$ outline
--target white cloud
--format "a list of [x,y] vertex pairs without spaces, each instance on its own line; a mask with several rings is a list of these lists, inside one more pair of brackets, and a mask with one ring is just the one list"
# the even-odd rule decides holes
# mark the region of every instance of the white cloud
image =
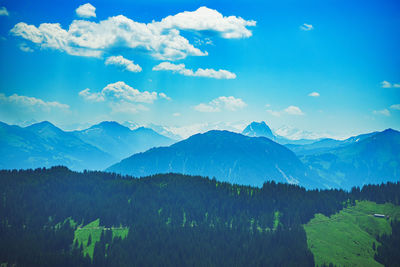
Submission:
[[378,115],[390,116],[391,114],[389,110],[388,109],[384,109],[382,110],[375,110],[374,109],[373,114]]
[[205,30],[218,32],[225,38],[249,38],[253,33],[245,27],[256,26],[256,21],[252,20],[247,21],[240,17],[232,16],[226,17],[217,11],[206,7],[199,7],[196,11],[190,12],[187,11],[179,13],[173,16],[169,16],[163,19],[158,23],[160,27],[165,29],[172,28],[176,28],[186,30],[205,31]]
[[317,92],[313,92],[308,95],[309,96],[314,97],[318,97],[321,95]]
[[95,93],[91,93],[89,88],[80,91],[79,95],[87,100],[98,102],[102,102],[106,100],[109,100],[114,102],[123,101],[134,103],[152,103],[159,97],[166,98],[166,95],[163,93],[158,94],[157,92],[151,92],[145,91],[141,92],[138,90],[133,88],[121,81],[115,83],[109,84],[103,88],[101,92]]
[[9,14],[8,10],[4,7],[0,7],[0,16],[9,16]]
[[242,99],[231,96],[225,97],[227,96],[221,96],[206,104],[204,103],[199,103],[201,104],[195,106],[194,109],[200,112],[219,112],[223,110],[234,111],[241,109],[247,106],[247,105]]
[[288,114],[291,115],[304,115],[304,114],[300,108],[296,106],[292,106],[292,105],[283,110]]
[[400,84],[399,83],[395,83],[393,84],[387,81],[382,81],[381,83],[381,87],[384,88],[400,88]]
[[33,52],[35,51],[31,48],[25,43],[21,43],[18,45],[21,51],[26,52]]
[[47,102],[35,97],[23,96],[15,94],[8,96],[2,93],[0,93],[0,103],[4,104],[9,104],[23,108],[39,109],[43,111],[47,111],[48,112],[54,109],[68,110],[69,109],[69,105],[60,103],[55,101],[51,102]]
[[89,3],[87,3],[80,6],[76,9],[76,13],[79,17],[86,18],[96,17],[96,13],[95,12],[96,8],[92,5]]
[[391,88],[392,86],[390,82],[386,81],[382,81],[381,83],[381,87],[384,88]]
[[194,39],[194,43],[197,45],[213,45],[213,41],[209,38],[200,39],[196,37]]
[[[292,115],[297,115],[297,116],[301,115],[305,115],[305,114],[299,107],[291,105],[292,106],[288,106],[286,109],[282,110],[277,110],[267,109],[266,111],[273,116],[278,117],[285,114]],[[268,105],[267,108],[269,107]]]
[[83,97],[86,100],[94,102],[101,102],[105,101],[104,95],[100,92],[101,93],[91,93],[89,88],[87,88],[79,92],[79,96]]
[[159,97],[163,98],[167,100],[171,100],[171,98],[164,93],[159,93]]
[[197,11],[179,13],[173,16],[168,16],[159,22],[143,23],[137,22],[122,15],[114,16],[97,23],[85,20],[74,20],[69,26],[68,30],[62,29],[59,23],[43,23],[38,27],[21,22],[15,25],[10,32],[14,35],[31,41],[42,48],[56,49],[72,55],[96,57],[101,57],[105,51],[116,47],[134,49],[138,48],[149,52],[153,57],[163,60],[173,60],[182,59],[188,56],[204,56],[209,54],[195,47],[185,38],[180,34],[180,30],[200,31],[205,30],[217,32],[224,38],[243,38],[251,36],[251,31],[245,27],[250,26],[255,26],[255,22],[245,20],[236,16],[224,17],[218,11],[201,6]]
[[304,23],[304,25],[303,23],[300,27],[301,30],[305,31],[309,31],[314,29],[313,25]]
[[176,112],[176,113],[171,114],[175,117],[177,117],[181,116],[181,113]]
[[269,109],[266,110],[266,111],[273,116],[278,117],[281,115],[281,112]]
[[198,68],[195,72],[191,69],[187,69],[184,64],[175,64],[168,62],[163,62],[153,67],[153,71],[171,71],[175,73],[176,72],[180,74],[185,76],[200,77],[205,77],[219,79],[235,79],[237,75],[233,73],[226,70],[222,70],[206,69]]
[[391,105],[390,108],[396,110],[400,110],[400,104],[393,104],[395,105]]
[[108,57],[105,62],[105,65],[113,65],[120,66],[127,70],[131,72],[141,72],[142,70],[142,68],[138,65],[136,63],[135,65],[133,61],[127,59],[122,56],[110,56],[112,57]]

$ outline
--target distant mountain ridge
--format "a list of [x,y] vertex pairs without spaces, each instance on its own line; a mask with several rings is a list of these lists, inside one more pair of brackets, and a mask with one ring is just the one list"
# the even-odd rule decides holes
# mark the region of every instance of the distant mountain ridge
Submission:
[[159,134],[152,129],[141,127],[132,130],[116,122],[105,121],[98,124],[94,125],[87,129],[79,131],[74,131],[75,135],[84,141],[104,151],[106,151],[117,159],[121,160],[122,159],[136,153],[143,152],[153,147],[171,145],[174,141],[174,140]]
[[349,189],[353,186],[361,186],[367,184],[377,184],[388,181],[400,181],[400,132],[392,129],[388,129],[380,132],[363,135],[358,137],[345,140],[344,143],[348,142],[348,144],[334,147],[332,149],[308,155],[301,156],[302,162],[317,173],[321,178],[321,182],[326,187],[337,187]]
[[344,140],[338,140],[330,138],[325,138],[320,140],[316,140],[315,142],[308,144],[300,145],[294,144],[290,144],[284,145],[287,147],[298,155],[307,155],[324,152],[324,151],[328,151],[335,148],[342,147],[361,141],[377,133],[376,131],[371,133],[363,134],[351,137]]
[[108,168],[107,171],[136,176],[145,176],[160,173],[173,172],[214,177],[222,181],[241,184],[261,186],[264,182],[272,180],[303,185],[309,187],[313,185],[306,168],[293,152],[265,137],[250,137],[227,131],[212,130],[203,134],[196,134],[187,139],[167,147],[154,148],[143,153],[136,154]]
[[[400,181],[400,133],[392,129],[359,135],[343,140],[326,138],[318,140],[300,140],[302,144],[282,144],[282,138],[275,135],[265,122],[250,124],[244,131],[245,135],[224,131],[215,130],[193,136],[178,143],[148,128],[140,127],[132,130],[115,122],[102,122],[80,131],[64,131],[49,122],[44,121],[25,127],[21,127],[0,122],[0,169],[22,169],[63,165],[75,170],[103,170],[108,166],[108,170],[138,176],[169,172],[216,177],[221,180],[234,183],[260,186],[263,182],[271,180],[299,184],[307,187],[334,188],[349,189],[353,186],[361,186],[368,183],[376,184],[388,181]],[[251,137],[246,135],[268,137]]]
[[253,122],[248,125],[242,132],[242,134],[247,136],[254,137],[266,137],[278,143],[283,145],[290,144],[296,144],[301,145],[313,143],[321,139],[304,139],[292,140],[274,133],[272,131],[265,121],[260,121],[262,122]]
[[26,127],[21,127],[0,122],[0,169],[22,169],[42,167],[49,167],[57,165],[64,165],[74,170],[81,170],[85,169],[98,170],[102,170],[111,164],[117,162],[123,158],[138,152],[142,152],[153,147],[172,144],[174,141],[155,132],[153,130],[141,127],[133,131],[115,122],[103,122],[81,131],[74,131],[72,132],[64,131],[47,121],[43,121]]
[[0,123],[0,168],[5,169],[22,169],[42,167],[50,167],[56,165],[65,165],[75,170],[90,169],[102,169],[105,164],[109,164],[116,160],[109,154],[81,140],[72,133],[63,131],[49,122],[45,122],[37,123],[24,128],[10,125],[4,123]]

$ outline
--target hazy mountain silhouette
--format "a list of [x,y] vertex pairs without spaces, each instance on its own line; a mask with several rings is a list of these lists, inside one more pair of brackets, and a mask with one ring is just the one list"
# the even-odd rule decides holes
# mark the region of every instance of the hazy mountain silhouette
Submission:
[[313,183],[308,175],[306,168],[293,152],[265,137],[250,137],[227,131],[218,131],[214,130],[201,134],[197,134],[168,147],[155,148],[142,153],[136,154],[106,169],[109,171],[137,176],[144,176],[159,173],[165,173],[172,172],[215,177],[220,180],[234,183],[260,186],[266,181],[274,180],[280,182],[296,183],[310,187]]
[[268,125],[263,121],[260,122],[253,122],[248,125],[242,132],[242,134],[252,137],[266,137],[280,144],[286,145],[287,144],[293,144],[300,145],[311,144],[321,139],[304,139],[292,140],[274,133],[272,131]]
[[110,121],[105,121],[81,131],[75,131],[74,134],[84,141],[110,154],[119,160],[139,152],[143,152],[154,147],[170,145],[175,142],[175,141],[158,133],[151,129],[142,127],[132,130],[116,122]]
[[392,129],[388,129],[381,132],[363,135],[346,141],[342,145],[333,148],[328,151],[302,156],[302,161],[318,174],[322,178],[321,182],[326,186],[331,187],[340,187],[349,189],[353,186],[359,186],[370,183],[377,184],[387,181],[399,181],[400,175],[400,132]]
[[74,170],[91,169],[103,169],[106,164],[110,164],[116,160],[109,154],[83,141],[70,132],[65,132],[55,126],[49,122],[45,121],[23,128],[17,126],[13,126],[0,122],[0,168],[4,169],[48,167],[56,165],[65,165]]

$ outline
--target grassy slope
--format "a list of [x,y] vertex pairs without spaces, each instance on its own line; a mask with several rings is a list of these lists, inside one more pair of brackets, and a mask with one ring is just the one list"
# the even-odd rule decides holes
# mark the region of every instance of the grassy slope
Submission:
[[[93,259],[94,248],[96,242],[100,241],[101,234],[103,230],[110,229],[99,225],[100,221],[98,219],[88,224],[83,227],[78,227],[75,231],[74,243],[77,239],[79,246],[83,244],[83,255],[89,255]],[[125,227],[118,228],[111,228],[113,238],[117,237],[124,238],[128,235],[129,228]],[[92,241],[88,247],[87,245],[89,237],[90,235]]]
[[376,241],[376,236],[385,233],[391,233],[390,221],[382,218],[376,218],[371,215],[377,213],[389,215],[391,219],[400,219],[400,206],[396,206],[389,203],[385,204],[377,204],[373,202],[365,201],[357,202],[356,206],[347,208],[329,218],[319,213],[308,223],[304,227],[307,234],[307,243],[314,255],[316,264],[329,263],[331,262],[339,266],[383,266],[374,260],[374,252],[372,247],[374,241],[377,247],[380,243]]

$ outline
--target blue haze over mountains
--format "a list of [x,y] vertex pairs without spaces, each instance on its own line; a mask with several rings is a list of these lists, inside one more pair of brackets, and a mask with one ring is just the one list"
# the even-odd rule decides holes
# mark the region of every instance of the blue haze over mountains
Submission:
[[314,140],[290,140],[275,134],[265,122],[254,122],[247,126],[241,134],[227,131],[218,131],[214,130],[201,134],[197,134],[179,142],[162,135],[151,129],[142,127],[132,130],[115,122],[102,122],[84,130],[68,132],[61,130],[49,122],[40,122],[27,127],[22,127],[0,123],[0,169],[49,167],[56,165],[64,165],[74,170],[104,170],[136,176],[144,176],[160,173],[172,172],[213,177],[219,180],[240,184],[258,186],[269,180],[280,182],[299,184],[308,188],[342,188],[349,189],[353,186],[361,186],[365,184],[399,180],[400,170],[400,134],[397,130],[388,129],[382,132],[368,133],[342,140],[326,138]]
[[108,166],[132,154],[144,151],[155,146],[171,145],[174,141],[151,130],[143,127],[133,130],[114,122],[103,122],[81,131],[68,132],[60,129],[49,122],[45,121],[24,128],[17,126],[0,123],[0,168],[5,169],[10,169],[46,167],[57,165],[64,165],[74,170],[81,170],[85,169],[96,170],[103,170]]

